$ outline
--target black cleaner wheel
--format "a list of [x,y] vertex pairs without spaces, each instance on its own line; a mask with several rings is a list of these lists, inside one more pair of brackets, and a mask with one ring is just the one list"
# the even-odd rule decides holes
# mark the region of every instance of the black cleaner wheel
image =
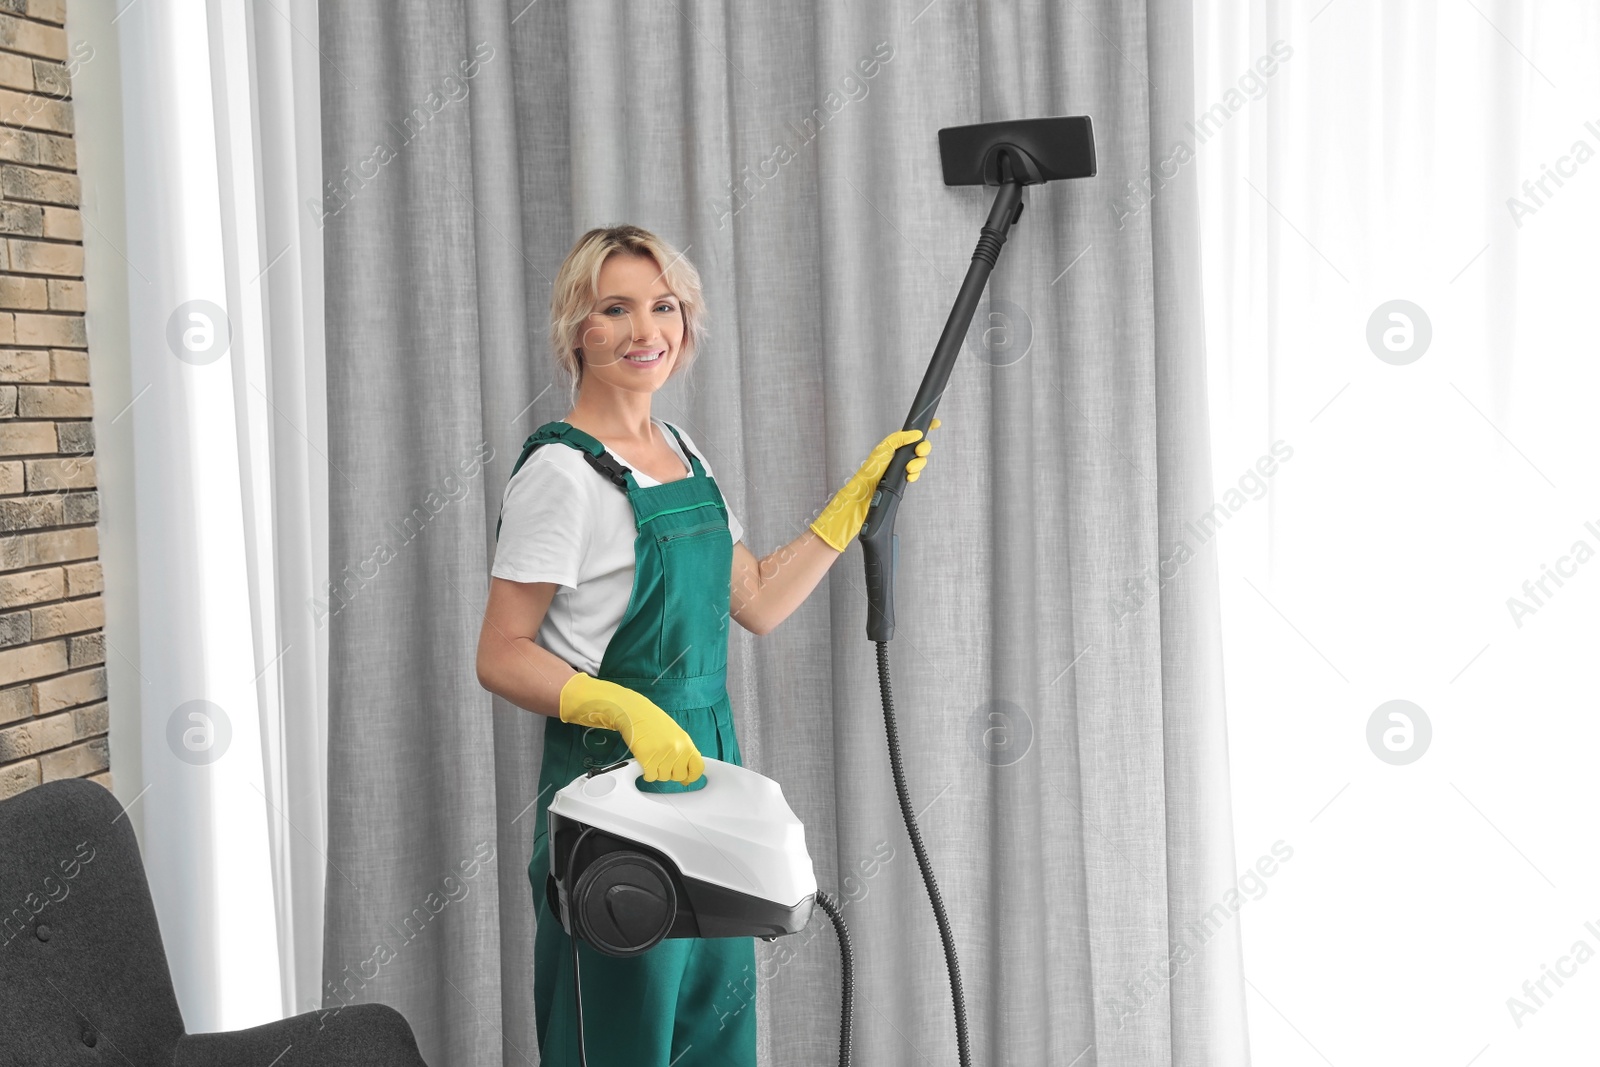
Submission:
[[669,932],[676,912],[677,896],[669,874],[663,865],[650,856],[622,849],[599,856],[582,872],[573,891],[573,912],[579,935],[603,954],[621,958],[638,955],[657,945]]

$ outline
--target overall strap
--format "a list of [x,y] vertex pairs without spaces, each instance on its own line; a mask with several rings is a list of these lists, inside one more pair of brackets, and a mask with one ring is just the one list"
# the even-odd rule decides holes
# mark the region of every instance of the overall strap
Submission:
[[667,426],[672,432],[674,437],[678,442],[680,449],[689,460],[695,477],[705,477],[705,472],[696,453],[685,445],[681,436],[675,427],[663,420],[663,424]]
[[[555,421],[543,425],[527,438],[509,477],[514,477],[535,449],[543,445],[556,442],[575,448],[595,470],[625,493],[638,489],[631,471],[607,451],[601,442],[585,432],[565,422]],[[496,540],[499,535],[504,513],[496,524]]]
[[541,429],[551,431],[548,440],[557,440],[579,450],[585,459],[595,470],[625,493],[638,488],[632,476],[632,471],[609,453],[598,439],[575,427],[563,422],[554,422]]

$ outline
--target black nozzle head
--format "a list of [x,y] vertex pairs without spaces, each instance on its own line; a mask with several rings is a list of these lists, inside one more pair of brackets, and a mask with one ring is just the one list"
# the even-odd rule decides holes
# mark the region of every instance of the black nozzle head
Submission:
[[1096,166],[1092,126],[1089,116],[1067,116],[994,122],[943,128],[938,132],[944,184],[997,186],[1010,179],[1024,185],[1095,176]]

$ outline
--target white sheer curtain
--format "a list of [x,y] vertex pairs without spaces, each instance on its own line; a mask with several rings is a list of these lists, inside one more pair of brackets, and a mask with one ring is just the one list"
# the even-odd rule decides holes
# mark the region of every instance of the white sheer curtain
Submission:
[[[321,328],[321,240],[309,204],[319,197],[320,171],[315,1],[277,3],[172,2],[93,6],[75,24],[84,33],[104,33],[113,22],[122,74],[123,173],[107,177],[125,190],[130,379],[135,515],[107,515],[107,534],[137,541],[138,633],[107,637],[138,651],[128,687],[110,694],[119,715],[136,705],[143,745],[137,760],[112,751],[117,793],[133,810],[179,1001],[190,1031],[242,1028],[319,1006],[325,817],[325,632],[318,628],[312,593],[326,569],[326,471]],[[90,186],[86,214],[105,188]],[[80,107],[118,105],[89,98]]]
[[1194,164],[1200,171],[1215,487],[1240,489],[1219,540],[1236,836],[1240,863],[1280,842],[1293,856],[1263,880],[1241,919],[1254,1062],[1293,1065],[1574,1062],[1590,1053],[1600,982],[1596,855],[1574,843],[1592,838],[1595,725],[1592,658],[1600,628],[1600,485],[1594,458],[1596,239],[1600,229],[1600,13],[1593,4],[1466,0],[1389,4],[1373,0],[1237,3],[1197,3],[1197,112],[1213,111]]

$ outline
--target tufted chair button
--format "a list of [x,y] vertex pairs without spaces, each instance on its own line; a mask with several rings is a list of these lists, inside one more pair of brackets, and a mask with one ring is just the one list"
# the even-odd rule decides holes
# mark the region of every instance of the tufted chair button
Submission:
[[47,924],[41,923],[36,926],[36,937],[41,941],[46,941],[50,940],[51,934],[51,929]]
[[91,1028],[85,1027],[82,1032],[81,1037],[82,1042],[87,1046],[93,1048],[97,1043],[97,1033]]

